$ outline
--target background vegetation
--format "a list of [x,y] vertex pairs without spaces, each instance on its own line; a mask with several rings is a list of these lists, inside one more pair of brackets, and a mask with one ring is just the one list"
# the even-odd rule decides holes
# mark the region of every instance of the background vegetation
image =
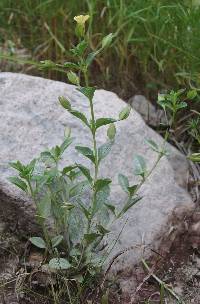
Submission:
[[[82,13],[90,14],[89,26],[88,31],[92,38],[91,47],[96,48],[101,37],[112,31],[116,35],[112,47],[95,60],[91,68],[95,74],[94,82],[108,89],[112,89],[124,97],[129,97],[138,92],[149,94],[149,90],[154,93],[163,88],[175,88],[188,85],[199,86],[200,78],[200,59],[199,55],[200,43],[200,10],[199,1],[169,0],[89,0],[77,1],[55,0],[23,0],[19,1],[7,0],[0,0],[0,43],[11,53],[15,54],[15,48],[26,48],[30,53],[30,57],[38,60],[50,59],[59,62],[70,59],[70,54],[66,50],[70,49],[69,41],[75,41],[75,36],[72,30],[73,16]],[[56,79],[63,79],[64,76],[56,72],[51,72],[47,76]]]

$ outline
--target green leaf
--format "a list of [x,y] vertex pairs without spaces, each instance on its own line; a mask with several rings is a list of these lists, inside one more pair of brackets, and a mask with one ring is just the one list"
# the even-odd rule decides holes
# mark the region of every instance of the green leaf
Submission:
[[168,101],[164,98],[166,98],[166,95],[164,94],[158,94],[158,98],[157,103],[163,108],[164,112],[168,104]]
[[32,244],[39,248],[44,249],[46,248],[46,245],[44,240],[40,237],[31,237],[29,240]]
[[80,81],[79,78],[74,72],[70,71],[67,73],[68,80],[73,84],[79,86],[80,85]]
[[10,176],[9,181],[15,185],[19,188],[23,190],[23,191],[27,191],[27,184],[21,179],[17,177],[11,177]]
[[53,269],[60,270],[66,270],[72,267],[71,266],[71,265],[67,259],[61,258],[54,258],[50,260],[49,263],[49,267]]
[[[80,274],[78,274],[74,276],[73,275],[72,279],[81,284],[82,283],[84,282],[84,277]],[[89,303],[88,302],[88,304],[89,304]]]
[[177,105],[178,109],[182,109],[187,107],[189,105],[187,103],[182,101],[183,102],[178,103],[178,107]]
[[75,55],[79,57],[83,57],[82,56],[88,45],[88,43],[84,40],[81,41],[81,42],[72,49],[69,50]]
[[87,97],[90,101],[91,100],[93,99],[96,88],[92,87],[80,87],[82,88],[77,88],[77,90]]
[[190,90],[189,92],[188,90],[187,97],[189,99],[194,99],[197,95],[197,91],[195,90]]
[[97,225],[97,228],[100,234],[104,235],[109,233],[110,231],[106,229],[106,228],[101,225]]
[[64,108],[68,110],[71,110],[71,104],[65,97],[61,96],[58,98],[60,103],[63,107]]
[[65,175],[69,172],[75,169],[77,167],[75,165],[71,165],[71,166],[64,167],[62,171],[62,174]]
[[24,169],[24,167],[20,161],[15,161],[17,162],[10,162],[9,165],[13,168],[19,171],[20,172],[22,172]]
[[134,158],[134,173],[135,175],[139,175],[143,177],[145,176],[146,172],[146,163],[144,158],[140,155],[136,155]]
[[54,152],[55,158],[59,158],[60,154],[61,154],[61,150],[59,146],[57,146],[54,148]]
[[95,158],[93,152],[89,147],[81,146],[76,146],[75,149],[80,153],[89,159],[94,163],[95,163]]
[[74,208],[76,207],[72,204],[68,202],[63,202],[62,206],[60,207],[63,208],[65,210],[69,211],[73,209]]
[[98,148],[98,158],[99,162],[107,156],[111,150],[113,143],[111,142],[107,142],[109,143],[106,143],[102,145]]
[[64,131],[64,134],[65,138],[70,138],[71,132],[71,128],[70,127],[66,127]]
[[121,174],[119,174],[118,177],[118,181],[121,187],[125,192],[129,192],[128,189],[129,185],[129,181],[127,177],[125,175]]
[[87,178],[90,183],[92,183],[92,178],[90,174],[90,170],[84,166],[80,164],[77,164],[77,166],[82,173]]
[[122,209],[117,216],[117,218],[119,218],[124,214],[134,205],[143,198],[141,197],[135,197],[133,198],[127,203],[125,205]]
[[45,152],[41,152],[40,155],[42,161],[44,162],[48,161],[52,161],[55,162],[56,161],[54,156],[52,155],[50,151],[43,151]]
[[111,33],[109,34],[102,39],[102,48],[108,47],[111,43],[114,36],[113,33]]
[[36,161],[38,160],[34,159],[26,166],[27,172],[28,174],[32,173],[35,167]]
[[78,202],[79,205],[81,210],[87,219],[89,219],[91,214],[90,215],[90,211],[82,204],[84,203]]
[[56,67],[56,65],[53,61],[49,60],[43,60],[45,61],[40,61],[41,65],[42,64],[41,68],[46,68],[49,69],[47,68],[51,69]]
[[64,62],[63,65],[64,67],[72,69],[79,69],[79,66],[77,64],[70,62]]
[[86,59],[86,63],[87,67],[90,65],[95,58],[100,52],[100,50],[99,50],[89,53]]
[[95,124],[96,128],[97,129],[102,126],[116,122],[116,120],[112,118],[100,118],[98,119],[97,119]]
[[98,238],[100,237],[100,234],[96,233],[86,233],[88,234],[84,234],[84,238],[88,243],[89,244],[90,244]]
[[110,195],[110,186],[108,183],[108,185],[104,187],[99,191],[96,194],[96,199],[94,209],[95,214],[98,211],[103,209],[104,205],[104,204],[108,202],[108,199]]
[[82,113],[78,111],[74,110],[70,110],[69,112],[74,116],[81,120],[82,121],[88,126],[89,126],[88,120],[87,120],[86,116]]
[[194,153],[190,155],[187,157],[187,158],[194,162],[199,163],[200,163],[200,153]]
[[158,145],[152,140],[150,139],[146,139],[146,142],[152,150],[159,153],[160,152],[159,149]]
[[62,241],[63,240],[63,236],[61,235],[57,235],[59,236],[56,236],[51,239],[51,243],[53,248],[57,247]]
[[75,47],[77,48],[75,48],[79,56],[82,56],[84,52],[87,48],[88,44],[85,40],[83,40]]
[[37,204],[37,215],[45,219],[46,218],[50,216],[51,212],[51,199],[49,195],[50,194],[48,194],[44,195]]
[[73,197],[81,194],[85,189],[88,185],[88,181],[84,181],[77,183],[75,186],[70,189],[70,197]]
[[95,191],[97,192],[101,190],[103,188],[111,183],[113,181],[110,179],[107,178],[103,179],[98,179],[95,183],[94,188],[95,186]]
[[123,120],[127,119],[129,115],[131,110],[131,106],[126,106],[119,114],[119,120]]
[[110,204],[104,203],[105,206],[115,215],[116,215],[115,210],[116,209],[115,206],[114,206]]
[[63,141],[63,142],[60,147],[60,154],[63,154],[66,149],[70,146],[73,140],[73,139],[69,137],[67,138]]
[[137,189],[138,185],[132,185],[134,186],[130,186],[127,188],[130,195],[131,196],[133,196],[135,193]]
[[113,122],[112,125],[111,123],[107,131],[107,135],[108,137],[111,141],[114,140],[116,133],[116,128],[114,124]]

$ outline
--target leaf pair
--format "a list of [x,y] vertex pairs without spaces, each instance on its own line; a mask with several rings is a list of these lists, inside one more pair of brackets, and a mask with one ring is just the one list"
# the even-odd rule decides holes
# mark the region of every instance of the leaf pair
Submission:
[[[43,238],[39,237],[31,237],[29,240],[33,245],[41,249],[46,249],[48,247],[46,243]],[[51,244],[52,248],[54,248],[58,246],[63,240],[63,236],[61,235],[60,235],[53,237],[51,240]]]

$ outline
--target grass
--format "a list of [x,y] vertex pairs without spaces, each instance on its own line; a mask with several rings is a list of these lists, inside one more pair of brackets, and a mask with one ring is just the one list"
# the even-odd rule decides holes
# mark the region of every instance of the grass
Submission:
[[[94,0],[73,1],[57,0],[22,0],[18,1],[8,0],[0,0],[0,43],[9,45],[27,48],[31,53],[31,57],[41,60],[48,59],[62,62],[65,58],[70,56],[66,49],[69,49],[68,41],[75,41],[72,24],[74,15],[82,13],[89,13],[91,17],[88,30],[92,38],[92,47],[96,47],[101,36],[112,32],[116,34],[113,47],[95,61],[92,68],[96,76],[95,82],[106,88],[114,90],[124,97],[128,97],[139,91],[144,91],[148,94],[149,90],[157,92],[160,88],[169,88],[189,85],[198,87],[200,82],[200,60],[199,55],[200,43],[199,34],[200,6],[196,5],[191,1],[178,0],[174,1],[168,0]],[[47,76],[56,79],[63,79],[62,75],[54,72]]]

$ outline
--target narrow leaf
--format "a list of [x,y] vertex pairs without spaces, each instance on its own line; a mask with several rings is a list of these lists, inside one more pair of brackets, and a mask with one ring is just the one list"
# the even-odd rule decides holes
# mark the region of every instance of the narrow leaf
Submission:
[[116,133],[116,128],[114,123],[110,124],[110,125],[107,131],[107,135],[108,137],[111,141],[114,140]]
[[129,181],[127,177],[125,175],[121,174],[119,174],[118,177],[118,181],[121,187],[125,192],[129,192],[128,189],[129,185]]
[[89,100],[92,100],[94,96],[95,90],[97,90],[93,87],[80,87],[82,88],[78,88],[77,90],[87,97]]
[[80,82],[79,77],[76,75],[77,74],[71,71],[70,70],[67,74],[68,80],[73,84],[79,86]]
[[114,33],[111,33],[109,34],[102,39],[102,48],[108,47],[111,43],[114,35],[112,34]]
[[69,137],[67,138],[63,141],[63,142],[60,147],[60,154],[63,154],[66,149],[70,146],[73,140],[73,139]]
[[78,111],[74,110],[70,110],[69,112],[74,116],[81,120],[82,121],[88,126],[89,126],[88,120],[87,120],[86,116],[82,113]]
[[104,235],[109,233],[110,231],[101,225],[97,225],[97,228],[100,233],[100,234]]
[[109,143],[106,143],[100,146],[98,150],[98,154],[99,162],[107,156],[111,150],[113,143],[111,142],[107,142]]
[[141,197],[136,197],[132,199],[132,200],[125,204],[125,205],[118,215],[117,214],[117,218],[119,218],[124,214],[134,205],[143,198]]
[[70,103],[65,97],[61,96],[58,98],[60,103],[65,109],[70,110],[71,110],[71,104]]
[[94,163],[95,163],[95,158],[93,152],[89,147],[81,146],[76,146],[75,149],[80,153],[89,159]]
[[9,181],[15,185],[19,188],[23,190],[23,191],[27,191],[27,185],[24,181],[17,177],[11,177],[10,176]]
[[127,188],[129,192],[130,196],[133,196],[135,193],[137,189],[138,185],[132,185],[134,186],[130,186]]
[[100,52],[100,50],[99,50],[89,53],[86,59],[86,65],[89,66],[95,58]]
[[71,171],[75,169],[77,167],[75,165],[71,165],[71,166],[64,167],[62,171],[63,176],[64,175]]
[[84,181],[77,183],[75,186],[70,189],[70,197],[73,197],[81,194],[85,189],[88,185],[88,181]]
[[90,217],[90,211],[82,204],[84,203],[78,202],[79,205],[81,210],[87,219],[91,218]]
[[90,244],[97,239],[100,235],[101,234],[95,233],[87,233],[89,234],[84,234],[84,238],[88,243],[89,244]]
[[63,240],[63,236],[61,235],[57,235],[59,236],[56,236],[51,239],[51,243],[53,248],[57,247],[62,241]]
[[90,183],[92,183],[92,178],[90,174],[90,170],[84,166],[80,164],[77,164],[77,166],[82,173],[87,178]]
[[79,66],[77,64],[70,62],[64,62],[63,65],[64,67],[72,69],[79,69]]
[[158,152],[159,152],[159,148],[157,144],[152,140],[151,139],[147,139],[146,142],[153,151]]
[[17,162],[10,162],[9,165],[13,168],[21,172],[23,171],[24,167],[20,161],[15,161]]
[[106,207],[115,215],[116,215],[115,212],[115,206],[114,206],[110,204],[105,203]]
[[94,188],[95,186],[95,191],[97,192],[101,190],[103,188],[111,183],[113,181],[110,179],[107,178],[103,179],[98,179],[95,183]]
[[145,176],[146,172],[146,163],[144,158],[140,155],[136,155],[134,158],[134,173],[135,175],[139,175],[143,177]]
[[130,106],[126,106],[119,114],[119,118],[120,120],[124,120],[128,118],[129,114],[130,114],[131,108]]
[[100,118],[98,119],[97,119],[95,124],[96,128],[97,129],[102,126],[116,122],[116,120],[112,118]]

